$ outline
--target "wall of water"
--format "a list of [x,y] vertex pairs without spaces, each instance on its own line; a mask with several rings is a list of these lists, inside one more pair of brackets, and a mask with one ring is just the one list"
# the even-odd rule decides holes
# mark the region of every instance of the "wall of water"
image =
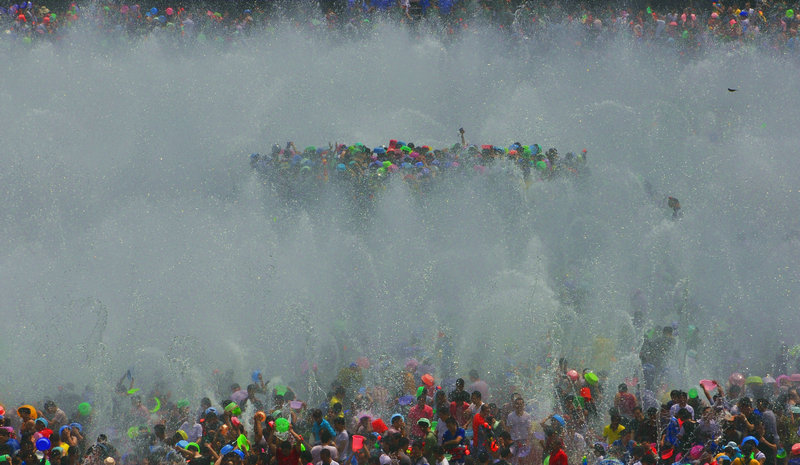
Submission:
[[[0,162],[0,305],[4,329],[0,346],[7,356],[0,391],[13,398],[53,391],[52,383],[111,384],[131,365],[141,380],[165,377],[176,391],[197,395],[208,388],[203,380],[214,370],[232,370],[242,380],[254,369],[298,380],[306,367],[318,364],[322,386],[339,367],[361,355],[402,361],[408,354],[426,353],[437,366],[446,362],[439,351],[449,339],[457,356],[456,376],[474,367],[497,373],[513,365],[546,366],[562,354],[582,366],[609,364],[612,378],[636,376],[641,333],[631,325],[632,301],[643,308],[648,327],[679,323],[679,337],[690,322],[702,335],[696,362],[682,366],[678,377],[767,369],[780,340],[797,343],[800,171],[797,155],[800,96],[789,87],[797,80],[797,63],[754,51],[713,49],[701,57],[684,58],[661,48],[614,41],[598,47],[575,47],[567,36],[560,47],[518,46],[482,30],[449,42],[383,24],[368,38],[327,40],[285,29],[251,36],[244,45],[223,49],[212,44],[181,46],[155,36],[133,44],[101,44],[92,32],[75,30],[60,44],[8,50],[7,66],[0,67],[0,117],[3,152]],[[298,146],[361,142],[373,147],[395,138],[442,147],[458,141],[457,128],[465,127],[470,142],[506,145],[516,141],[576,152],[587,148],[591,177],[538,183],[525,190],[518,178],[465,176],[422,195],[395,181],[364,211],[354,209],[343,191],[330,185],[289,205],[249,169],[248,155],[292,139]],[[676,222],[661,201],[669,194],[680,199],[684,216]]]

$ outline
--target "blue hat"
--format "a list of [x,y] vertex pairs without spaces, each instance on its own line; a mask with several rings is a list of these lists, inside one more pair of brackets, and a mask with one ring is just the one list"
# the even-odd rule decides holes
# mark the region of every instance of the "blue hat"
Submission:
[[220,455],[224,455],[223,456],[233,451],[234,449],[233,445],[227,444],[220,449]]
[[235,449],[234,452],[235,453],[242,459],[246,458],[245,457],[244,452],[239,449]]
[[176,445],[177,446],[181,448],[186,449],[187,448],[189,443],[188,442],[187,440],[181,440],[177,442]]
[[563,417],[557,414],[555,414],[551,417],[555,420],[559,423],[560,423],[562,427],[566,427],[566,423]]
[[73,428],[77,428],[79,432],[82,432],[82,426],[80,423],[74,422],[69,425]]
[[69,429],[72,427],[69,425],[64,425],[59,428],[59,435],[61,435],[65,429]]
[[218,413],[217,409],[213,407],[210,407],[205,410],[204,414],[207,415],[211,413],[218,415]]
[[395,422],[393,421],[397,418],[399,418],[402,420],[404,419],[402,414],[398,413],[396,413],[392,415],[390,419],[390,423]]
[[757,446],[759,445],[759,441],[753,436],[748,436],[744,438],[743,437],[741,444],[742,448],[747,441],[753,441],[755,446]]
[[41,417],[38,418],[34,421],[37,422],[42,422],[46,428],[47,426],[48,428],[48,422],[45,418]]

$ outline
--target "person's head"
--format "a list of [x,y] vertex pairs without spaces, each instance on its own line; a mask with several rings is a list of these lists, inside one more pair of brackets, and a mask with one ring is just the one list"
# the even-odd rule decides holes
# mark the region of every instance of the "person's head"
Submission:
[[403,436],[400,436],[399,433],[397,435],[398,437],[396,441],[398,450],[404,453],[408,450],[409,443],[409,439]]
[[758,398],[756,401],[756,407],[759,411],[763,412],[767,410],[771,410],[771,405],[769,401],[767,399],[763,398]]
[[423,393],[418,396],[417,395],[416,403],[417,401],[417,406],[422,407],[426,406],[425,405],[426,399],[426,395]]
[[620,393],[624,393],[628,392],[628,389],[627,384],[623,383],[622,383],[618,385],[618,392]]
[[480,404],[482,401],[482,395],[480,391],[476,390],[471,393],[471,402],[474,404]]
[[55,413],[57,409],[57,407],[54,401],[50,400],[49,400],[44,403],[44,409],[46,413],[51,414]]
[[327,428],[322,428],[320,432],[320,440],[322,444],[326,444],[330,442],[332,440],[332,436],[330,432]]
[[684,406],[687,404],[688,400],[688,393],[684,391],[681,391],[679,395],[679,397],[678,401],[680,404],[680,405]]
[[474,369],[472,369],[471,371],[470,369],[469,376],[470,380],[474,382],[480,379],[478,372]]
[[451,434],[455,433],[457,431],[458,425],[456,420],[454,417],[450,416],[446,421],[446,425],[447,429],[451,432]]
[[663,336],[668,338],[672,338],[674,330],[672,326],[666,326],[662,328],[662,334]]
[[500,452],[500,457],[508,462],[511,457],[511,451],[509,447],[502,447],[499,452]]
[[524,411],[525,403],[524,399],[521,396],[516,398],[513,402],[513,406],[516,413],[520,414]]
[[464,379],[460,378],[459,377],[456,381],[456,390],[463,390],[465,385],[465,383]]
[[752,414],[752,403],[749,397],[743,397],[737,402],[737,406],[740,412],[746,415]]
[[30,407],[20,407],[17,411],[23,422],[28,421],[33,419],[33,413]]
[[484,450],[482,450],[478,453],[477,458],[477,463],[480,464],[488,464],[490,459],[490,458],[489,454]]
[[649,407],[647,411],[647,418],[650,419],[656,419],[658,415],[658,411],[659,411],[657,407]]
[[684,408],[680,408],[682,409],[679,409],[675,417],[682,421],[686,421],[691,419],[691,414],[688,409]]
[[322,462],[322,463],[329,464],[331,461],[331,454],[330,450],[326,448],[322,448],[320,451],[320,458]]
[[400,414],[393,414],[391,418],[391,423],[392,427],[396,429],[400,429],[402,428],[404,424],[404,420],[402,415]]
[[619,425],[621,421],[621,417],[620,415],[616,413],[612,413],[610,416],[610,422],[611,426],[615,426]]
[[643,412],[640,406],[635,406],[632,411],[633,415],[636,420],[643,420],[644,418]]
[[322,411],[319,409],[314,409],[312,412],[312,419],[316,422],[318,423],[322,421],[323,417]]
[[755,437],[751,436],[747,436],[742,440],[741,449],[742,453],[746,456],[752,452],[755,452],[755,450],[758,445],[758,441]]
[[431,425],[430,420],[426,418],[420,418],[417,423],[418,428],[422,431],[423,435],[425,435],[429,432]]
[[231,383],[230,389],[231,393],[235,392],[241,389],[239,384],[237,383],[233,383],[232,385]]
[[336,432],[342,432],[345,428],[345,421],[344,417],[336,417],[334,420],[334,424],[333,426]]

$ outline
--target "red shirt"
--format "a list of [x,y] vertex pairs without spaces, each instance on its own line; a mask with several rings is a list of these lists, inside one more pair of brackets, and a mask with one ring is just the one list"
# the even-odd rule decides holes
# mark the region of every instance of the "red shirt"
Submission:
[[409,423],[412,425],[411,430],[411,435],[415,438],[421,438],[424,436],[421,429],[417,423],[419,419],[424,418],[431,420],[433,417],[433,410],[431,406],[425,404],[421,409],[417,403],[410,410],[408,414]]
[[485,443],[485,433],[483,430],[486,421],[479,412],[473,416],[472,422],[473,436],[473,448],[477,451],[484,441]]
[[276,451],[276,457],[278,465],[298,465],[300,460],[300,454],[296,448],[292,447],[290,454],[285,454],[279,446]]
[[550,455],[549,465],[568,465],[568,459],[566,454],[563,448],[559,448],[559,450],[555,453]]

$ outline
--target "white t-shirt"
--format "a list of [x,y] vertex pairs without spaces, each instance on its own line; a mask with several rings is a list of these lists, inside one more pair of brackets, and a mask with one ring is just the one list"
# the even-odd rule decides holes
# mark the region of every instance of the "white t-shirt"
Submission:
[[340,461],[346,460],[349,453],[348,449],[349,439],[348,431],[344,430],[337,434],[334,440],[336,447],[339,452],[339,456],[338,457]]
[[506,424],[508,430],[513,441],[527,442],[532,422],[532,416],[525,411],[521,416],[516,414],[513,410],[507,417]]

